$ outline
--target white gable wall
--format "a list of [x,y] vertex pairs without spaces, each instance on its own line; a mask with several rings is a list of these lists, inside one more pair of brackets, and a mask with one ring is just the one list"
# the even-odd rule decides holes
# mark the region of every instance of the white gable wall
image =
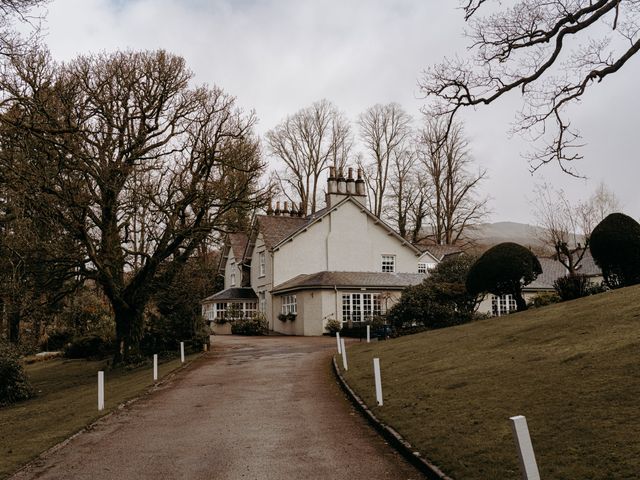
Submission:
[[238,256],[236,256],[232,248],[230,248],[227,260],[225,266],[224,288],[227,289],[232,287],[231,276],[235,273],[235,287],[241,287],[242,277],[242,271],[241,260],[243,252],[240,252]]
[[[300,274],[307,274],[325,271],[345,271],[382,272],[382,254],[396,255],[396,272],[409,273],[417,273],[418,258],[412,248],[402,245],[402,241],[392,234],[372,217],[363,212],[362,207],[348,200],[338,208],[279,247],[273,254],[273,284],[277,285]],[[252,260],[252,279],[255,260],[255,256]]]

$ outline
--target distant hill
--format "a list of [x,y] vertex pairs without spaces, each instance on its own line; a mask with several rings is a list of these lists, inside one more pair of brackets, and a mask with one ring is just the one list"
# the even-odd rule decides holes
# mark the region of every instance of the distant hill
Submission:
[[494,223],[488,223],[479,225],[469,232],[469,236],[478,244],[486,246],[492,246],[504,242],[513,242],[536,249],[543,248],[544,244],[540,239],[544,230],[543,228],[527,224],[515,222],[498,222]]

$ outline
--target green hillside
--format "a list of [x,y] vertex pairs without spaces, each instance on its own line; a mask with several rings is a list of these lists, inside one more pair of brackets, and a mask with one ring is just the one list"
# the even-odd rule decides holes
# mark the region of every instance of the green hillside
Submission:
[[[372,344],[355,344],[348,349],[349,361],[348,382],[383,421],[393,426],[420,451],[455,479],[520,479],[518,461],[508,417],[519,414],[526,415],[542,479],[640,479],[640,287],[636,286],[522,313]],[[372,364],[374,355],[381,359],[384,407],[375,406]]]

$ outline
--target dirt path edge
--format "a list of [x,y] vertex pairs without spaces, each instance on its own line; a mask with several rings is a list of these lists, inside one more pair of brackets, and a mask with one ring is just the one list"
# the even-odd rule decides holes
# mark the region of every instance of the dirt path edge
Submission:
[[394,429],[380,421],[364,402],[349,385],[340,372],[337,364],[336,357],[332,356],[333,371],[341,387],[354,405],[365,418],[386,441],[400,454],[408,461],[422,472],[425,476],[431,480],[455,480],[448,476],[438,467],[423,456],[406,440]]

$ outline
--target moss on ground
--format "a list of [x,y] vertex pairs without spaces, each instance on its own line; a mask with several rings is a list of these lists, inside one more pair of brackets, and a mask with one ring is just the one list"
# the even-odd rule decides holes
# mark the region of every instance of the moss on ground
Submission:
[[[640,393],[640,287],[636,286],[508,316],[371,344],[356,344],[348,349],[350,370],[344,373],[348,382],[383,421],[393,426],[419,450],[455,479],[520,479],[521,475],[508,417],[519,414],[526,415],[542,479],[636,479],[640,470],[640,419],[638,412]],[[375,406],[372,357],[380,357],[385,401],[383,408]]]

